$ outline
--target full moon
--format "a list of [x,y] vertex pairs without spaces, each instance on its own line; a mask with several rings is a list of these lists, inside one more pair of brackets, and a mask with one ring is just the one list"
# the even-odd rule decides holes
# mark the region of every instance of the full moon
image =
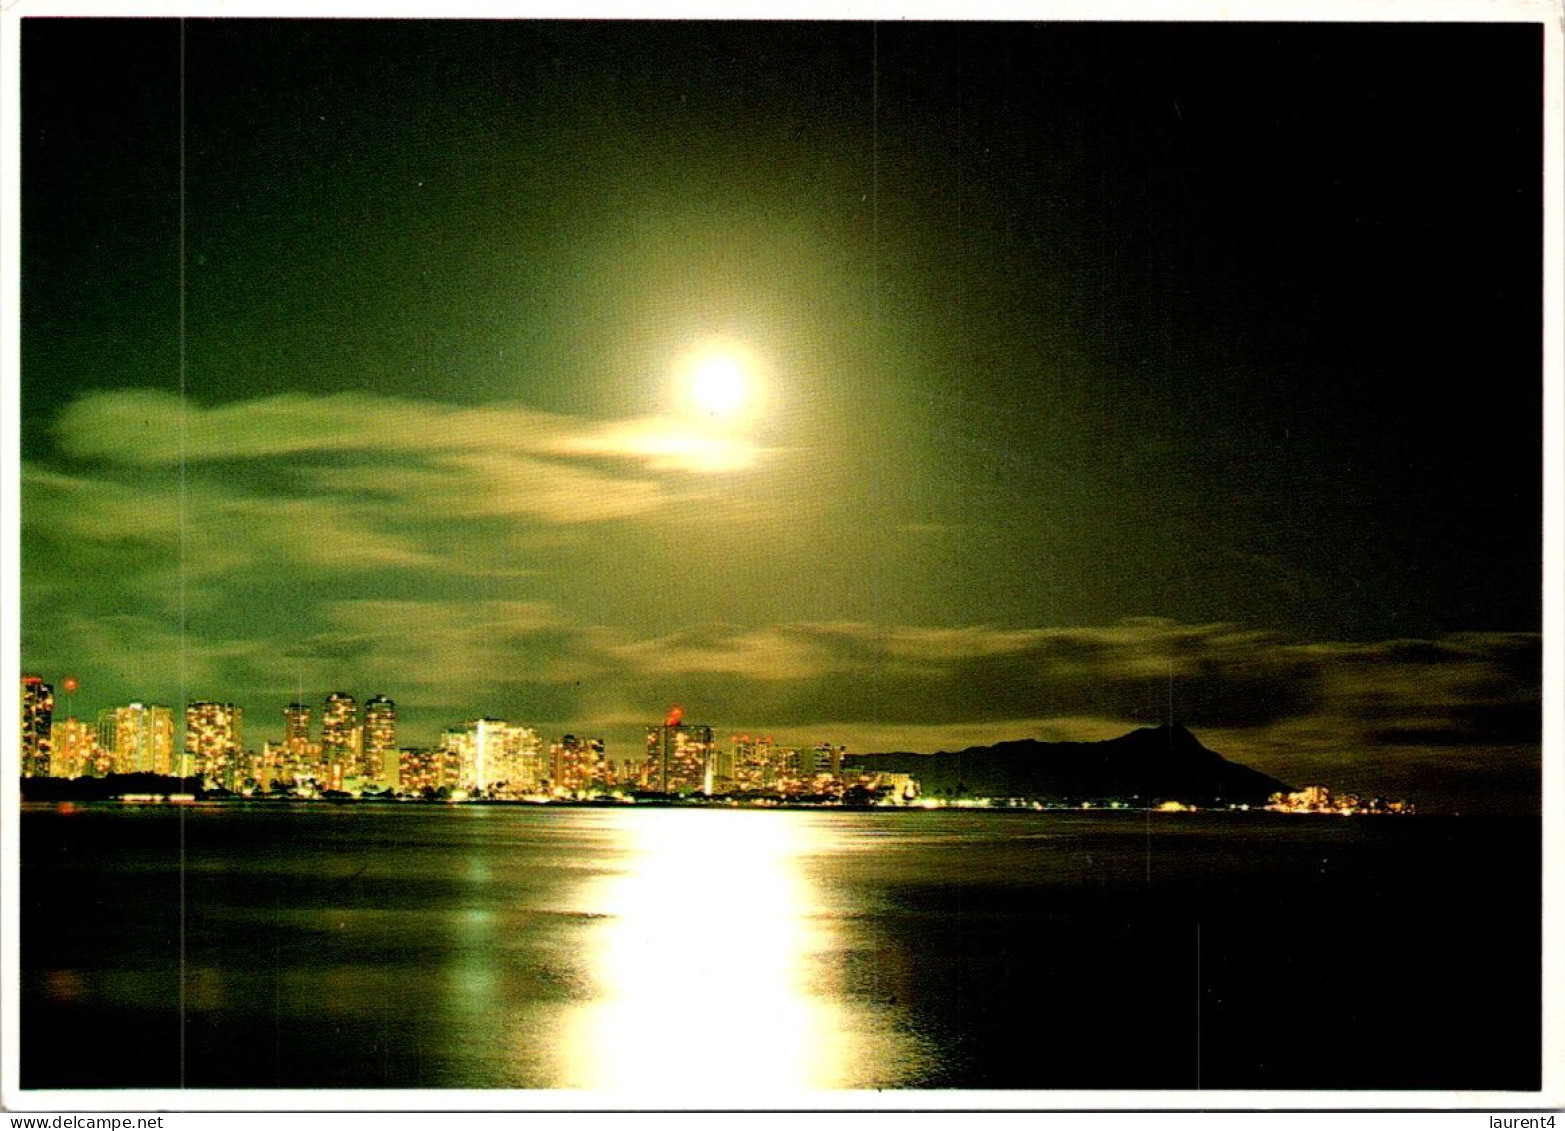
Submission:
[[714,355],[698,361],[691,372],[690,383],[690,394],[695,404],[702,412],[715,416],[729,416],[736,412],[745,402],[749,389],[749,377],[745,367],[737,358],[729,355]]
[[678,393],[684,410],[693,415],[736,427],[755,420],[763,408],[765,367],[755,352],[741,342],[718,340],[710,341],[686,354],[680,361],[678,371]]

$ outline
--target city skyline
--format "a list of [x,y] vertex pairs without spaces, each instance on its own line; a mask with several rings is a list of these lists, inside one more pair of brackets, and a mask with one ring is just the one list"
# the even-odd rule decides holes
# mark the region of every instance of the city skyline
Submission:
[[[68,779],[137,774],[198,779],[202,788],[249,795],[282,789],[378,796],[388,790],[404,796],[444,788],[485,795],[497,789],[502,797],[567,797],[625,789],[686,796],[741,792],[801,795],[830,790],[838,800],[850,783],[842,774],[847,747],[823,741],[794,748],[767,736],[732,733],[726,743],[714,737],[714,728],[685,720],[682,706],[674,705],[661,724],[645,727],[645,749],[622,754],[601,738],[567,733],[546,744],[536,727],[483,715],[443,727],[438,742],[421,745],[399,744],[397,707],[392,699],[376,694],[359,706],[355,696],[338,690],[323,697],[318,742],[310,704],[294,701],[283,708],[283,738],[246,743],[243,704],[205,700],[190,702],[181,713],[164,704],[135,702],[99,710],[96,725],[70,715],[56,717],[54,688],[40,677],[26,674],[22,679],[22,777]],[[869,774],[868,778],[895,780],[899,775]]]
[[[382,694],[359,704],[351,692],[329,692],[322,702],[320,741],[313,740],[311,705],[294,700],[283,708],[283,739],[247,745],[243,740],[243,705],[193,701],[180,714],[165,705],[136,702],[100,710],[95,727],[73,716],[52,718],[55,691],[41,677],[27,673],[21,679],[23,777],[74,778],[139,772],[199,779],[204,788],[247,794],[303,786],[307,797],[322,789],[341,795],[426,794],[440,786],[478,795],[520,798],[603,796],[625,790],[689,796],[804,796],[837,804],[851,785],[912,797],[919,787],[918,771],[905,752],[859,751],[828,741],[791,744],[733,726],[725,744],[712,727],[687,720],[683,706],[674,704],[661,724],[646,726],[644,753],[621,758],[603,739],[566,733],[546,747],[536,727],[485,715],[442,727],[438,743],[399,745],[397,704]],[[1414,812],[1417,802],[1359,794],[1347,780],[1295,788],[1277,780],[1269,809],[1333,813]],[[857,769],[890,753],[903,769]],[[1170,733],[1170,759],[1177,724],[1138,734]],[[1001,803],[1043,800],[1025,791]],[[1124,808],[1135,797],[1096,797]],[[1161,809],[1185,810],[1188,804],[1170,799]],[[79,681],[66,678],[72,700]],[[1051,806],[1063,798],[1049,794]]]
[[391,696],[404,733],[428,742],[452,720],[494,715],[632,750],[671,703],[797,744],[829,739],[857,752],[954,749],[1022,737],[1093,740],[1173,718],[1231,757],[1281,778],[1529,812],[1539,804],[1541,653],[1541,33],[1526,26],[708,24],[25,20],[22,33],[21,667],[97,703],[237,702],[269,733],[302,690]]
[[[324,736],[327,725],[326,712],[333,704],[356,713],[336,720],[332,727],[356,727],[359,739],[335,739],[346,750],[351,748],[367,756],[371,748],[371,708],[380,708],[386,729],[380,745],[397,745],[396,736],[407,736],[395,700],[383,694],[373,694],[360,703],[355,693],[340,688],[302,701],[295,695],[279,710],[275,741],[285,744],[293,740],[305,741]],[[96,707],[76,703],[77,690],[67,692],[63,701],[48,678],[29,672],[22,675],[24,707],[22,714],[25,729],[30,715],[25,702],[29,685],[40,685],[48,690],[49,710],[55,721],[102,716],[126,705],[119,702]],[[244,705],[205,698],[192,699],[182,710],[173,704],[163,704],[143,695],[132,699],[130,705],[163,708],[174,712],[178,721],[176,744],[183,743],[188,710],[221,706],[244,713]],[[428,746],[459,717],[467,720],[494,717],[479,708],[464,710],[428,732],[419,732],[416,741],[399,745]],[[757,737],[767,730],[736,723],[722,730],[755,730]],[[635,725],[638,744],[647,727],[644,721]],[[262,740],[272,742],[273,729],[266,729]],[[257,725],[256,730],[274,726],[271,720]],[[565,734],[573,728],[568,727],[552,729]],[[683,713],[683,706],[675,705],[671,710]],[[66,677],[75,686],[76,677]],[[773,741],[775,737],[767,733],[766,740]]]
[[[400,720],[395,700],[377,693],[360,704],[354,694],[339,689],[322,695],[319,728],[313,702],[291,701],[281,709],[280,739],[265,730],[259,744],[283,747],[295,742],[336,751],[344,761],[361,757],[367,773],[372,752],[429,747],[456,727],[476,721],[499,721],[480,711],[465,711],[463,724],[452,719],[438,729],[435,736],[420,736],[416,742],[399,742]],[[37,747],[40,734],[47,742],[49,731],[39,720],[52,720],[53,725],[101,720],[122,710],[169,712],[174,722],[168,741],[191,756],[210,740],[214,731],[222,733],[236,748],[253,750],[258,744],[243,742],[244,705],[205,699],[193,700],[182,709],[144,699],[92,709],[76,704],[74,688],[61,703],[52,684],[39,675],[29,673],[22,675],[23,752]],[[663,724],[641,728],[650,739],[651,732],[696,729],[708,735],[703,741],[711,743],[714,727],[683,722],[683,706],[674,705]],[[757,730],[754,738],[737,724],[720,730],[733,730],[732,741],[775,743],[775,737]],[[590,739],[602,751],[603,739]],[[577,738],[565,732],[563,739]],[[327,721],[334,708],[338,714]],[[338,732],[353,732],[353,738]]]
[[[337,691],[324,698],[321,742],[312,741],[309,706],[295,701],[284,708],[285,739],[245,745],[242,705],[200,701],[185,707],[183,739],[176,739],[172,709],[138,702],[102,711],[94,729],[73,717],[50,720],[54,689],[34,675],[21,682],[23,778],[70,779],[133,775],[142,779],[121,800],[138,803],[166,800],[140,787],[181,777],[200,792],[249,797],[563,801],[660,798],[865,807],[917,803],[922,807],[1145,808],[1182,813],[1205,804],[1246,812],[1267,798],[1266,810],[1356,815],[1415,812],[1417,804],[1313,784],[1299,789],[1238,766],[1226,784],[1179,781],[1173,770],[1200,742],[1173,727],[1141,731],[1089,757],[1097,764],[1123,757],[1125,742],[1167,741],[1169,766],[1153,785],[1144,778],[1090,780],[1065,765],[1034,778],[1012,766],[997,797],[987,771],[969,762],[976,786],[944,780],[950,765],[935,757],[927,768],[941,781],[931,799],[919,800],[922,758],[850,759],[847,747],[825,742],[790,748],[770,736],[732,733],[726,744],[674,705],[661,724],[646,727],[643,757],[613,758],[602,739],[567,734],[546,746],[534,727],[484,716],[444,729],[438,746],[397,746],[395,702],[381,695],[368,699],[361,715],[353,696]],[[1066,744],[1055,757],[1079,760],[1079,749]],[[199,795],[176,792],[166,799],[187,803]]]

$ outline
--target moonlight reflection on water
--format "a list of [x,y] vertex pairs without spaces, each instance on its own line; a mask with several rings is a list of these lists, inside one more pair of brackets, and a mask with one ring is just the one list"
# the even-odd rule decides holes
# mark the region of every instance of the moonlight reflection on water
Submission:
[[[261,806],[26,808],[22,814],[21,1077],[24,1088],[244,1088],[557,1089],[567,1105],[794,1106],[831,1089],[1528,1089],[1539,1081],[1539,831],[1536,822],[1463,818],[1352,819],[1243,814],[869,812],[266,804]],[[84,1032],[114,1056],[82,1055]]]
[[695,819],[646,820],[646,814],[624,815],[617,831],[626,839],[623,867],[590,881],[582,902],[602,917],[588,942],[595,999],[570,1024],[569,1085],[635,1094],[699,1090],[711,1099],[727,1094],[752,1105],[757,1096],[860,1086],[856,1065],[893,1065],[912,1070],[917,1060],[912,1039],[875,1024],[871,1006],[842,996],[828,957],[842,944],[824,893],[806,874],[805,859],[826,847],[817,824],[790,815],[754,812],[707,812]]

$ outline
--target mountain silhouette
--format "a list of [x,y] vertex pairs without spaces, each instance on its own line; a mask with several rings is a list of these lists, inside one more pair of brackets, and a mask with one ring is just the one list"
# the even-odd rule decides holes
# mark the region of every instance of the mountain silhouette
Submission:
[[1118,799],[1150,804],[1168,801],[1202,805],[1264,803],[1274,791],[1291,791],[1292,787],[1268,775],[1228,760],[1206,747],[1187,729],[1178,724],[1139,729],[1114,739],[1096,742],[1049,742],[1027,739],[934,754],[892,753],[869,754],[850,759],[852,765],[871,771],[908,773],[918,780],[924,794],[1038,798],[1072,801]]

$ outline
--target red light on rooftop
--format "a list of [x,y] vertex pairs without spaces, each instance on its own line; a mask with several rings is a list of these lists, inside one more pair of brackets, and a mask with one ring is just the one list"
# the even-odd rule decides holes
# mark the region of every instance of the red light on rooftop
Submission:
[[675,704],[669,711],[665,721],[665,725],[670,727],[678,725],[683,716],[683,710],[682,706]]
[[64,691],[68,693],[75,693],[79,688],[79,682],[75,676],[67,676],[63,681],[62,686]]

